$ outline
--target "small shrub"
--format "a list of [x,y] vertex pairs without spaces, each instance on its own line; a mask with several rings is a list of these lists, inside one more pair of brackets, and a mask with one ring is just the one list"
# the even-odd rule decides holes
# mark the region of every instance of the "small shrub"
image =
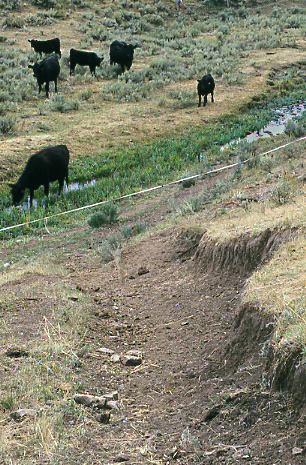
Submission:
[[66,100],[64,96],[55,94],[51,97],[49,101],[46,102],[46,106],[52,111],[66,112],[79,109],[79,103],[78,101]]
[[138,222],[135,224],[131,224],[123,225],[121,229],[121,232],[123,236],[125,239],[129,239],[129,238],[137,235],[142,233],[146,228],[146,226],[144,222]]
[[109,224],[116,222],[118,218],[118,209],[116,205],[107,203],[108,204],[103,205],[100,211],[95,213],[89,218],[88,223],[90,227],[94,228],[98,228],[102,226],[102,225]]
[[271,199],[278,205],[282,205],[288,202],[292,196],[292,183],[286,180],[283,180],[279,182],[277,186],[275,186],[271,193]]
[[120,234],[114,234],[109,236],[106,240],[102,241],[102,242],[98,249],[98,252],[103,262],[103,263],[107,263],[111,261],[116,259],[120,254],[120,253],[124,239],[122,235]]
[[85,89],[79,93],[79,99],[82,101],[86,101],[90,99],[92,95],[92,90],[90,89]]
[[292,136],[296,137],[300,137],[304,135],[305,133],[305,127],[300,123],[293,120],[289,120],[286,124],[285,131],[286,134]]
[[269,173],[271,173],[272,169],[274,165],[274,160],[272,156],[266,155],[262,157],[261,157],[260,161],[260,165],[263,170]]
[[18,28],[22,29],[23,28],[25,24],[23,19],[20,17],[16,17],[12,16],[14,17],[8,17],[3,21],[2,26],[5,27],[14,28]]
[[15,132],[16,128],[16,120],[13,116],[9,115],[4,115],[6,116],[0,117],[0,134],[4,134],[3,135],[7,134],[11,134]]

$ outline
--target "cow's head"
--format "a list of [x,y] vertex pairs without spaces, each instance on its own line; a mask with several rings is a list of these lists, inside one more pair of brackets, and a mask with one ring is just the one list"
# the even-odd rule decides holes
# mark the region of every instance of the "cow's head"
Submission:
[[15,206],[21,201],[24,196],[25,189],[23,188],[22,188],[16,184],[9,184],[10,188],[11,186],[11,191],[12,195],[13,205]]
[[35,65],[28,65],[28,69],[29,68],[33,70],[33,74],[35,78],[36,77],[37,79],[38,71],[40,68],[40,64],[38,63],[33,64]]
[[30,43],[32,48],[33,46],[34,48],[35,43],[36,45],[37,40],[33,39],[32,40],[28,40]]
[[101,63],[104,59],[104,57],[97,57],[96,61],[96,65],[99,67]]

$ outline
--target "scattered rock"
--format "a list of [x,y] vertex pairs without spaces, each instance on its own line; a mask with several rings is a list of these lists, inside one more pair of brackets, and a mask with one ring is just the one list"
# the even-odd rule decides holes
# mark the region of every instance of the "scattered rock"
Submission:
[[247,448],[249,447],[245,447],[237,451],[233,454],[233,458],[236,459],[234,460],[242,458],[243,459],[249,459],[251,456],[251,449]]
[[114,462],[119,463],[117,462],[122,462],[129,461],[130,459],[127,455],[123,454],[120,454],[116,456],[114,460]]
[[119,410],[119,406],[117,401],[113,400],[108,400],[105,404],[105,408],[110,409],[114,409]]
[[131,349],[133,350],[130,350],[125,354],[129,356],[133,356],[137,357],[142,358],[142,353],[141,351],[136,349]]
[[149,273],[149,269],[146,267],[144,266],[140,266],[137,273],[139,276]]
[[118,391],[113,391],[107,394],[104,394],[103,397],[107,400],[105,401],[114,400],[118,400],[119,398],[119,396]]
[[304,449],[298,447],[294,447],[292,450],[292,455],[299,455],[303,454],[304,450]]
[[110,413],[108,412],[104,412],[96,415],[96,420],[100,423],[104,424],[108,424],[110,419]]
[[88,395],[84,394],[76,394],[72,397],[76,403],[84,405],[88,407],[94,407],[98,409],[106,408],[105,407],[106,403],[106,399],[104,397]]
[[23,418],[28,417],[34,417],[37,415],[37,411],[34,409],[19,409],[19,410],[12,412],[11,415],[12,418],[17,421],[21,421]]
[[131,269],[128,273],[128,278],[131,279],[136,279],[137,276],[141,276],[145,274],[149,273],[149,269],[145,266],[139,266],[141,267],[136,267]]
[[123,365],[130,366],[137,366],[141,364],[142,363],[142,359],[139,357],[133,355],[129,355],[127,354],[123,356],[121,360]]
[[111,356],[115,354],[115,351],[111,349],[105,348],[100,348],[98,349],[97,350],[97,351],[105,355]]
[[110,357],[110,361],[114,363],[116,363],[120,362],[120,355],[115,353],[116,354],[114,354]]

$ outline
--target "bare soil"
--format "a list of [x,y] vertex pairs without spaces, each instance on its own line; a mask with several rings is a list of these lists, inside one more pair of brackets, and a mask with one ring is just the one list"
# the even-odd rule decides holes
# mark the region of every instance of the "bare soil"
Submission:
[[[268,343],[274,329],[273,322],[252,303],[241,306],[240,301],[246,280],[255,269],[272,256],[273,252],[286,238],[286,232],[268,231],[256,237],[245,237],[231,243],[215,244],[203,232],[188,229],[188,225],[161,227],[168,214],[168,192],[163,192],[129,206],[125,212],[132,220],[145,219],[151,233],[128,243],[121,253],[120,260],[103,266],[96,246],[105,235],[115,231],[117,226],[96,231],[84,228],[88,240],[84,248],[84,236],[72,244],[61,242],[61,236],[45,236],[41,239],[46,249],[60,252],[58,262],[69,271],[65,279],[71,289],[79,289],[90,303],[87,330],[83,343],[89,349],[82,358],[82,366],[75,370],[76,391],[67,388],[68,399],[76,392],[93,394],[118,390],[120,410],[111,410],[110,422],[105,425],[97,422],[96,412],[88,408],[85,424],[72,420],[71,429],[84,428],[84,434],[79,442],[71,445],[70,458],[56,463],[105,464],[126,460],[133,464],[230,464],[235,463],[268,464],[304,464],[305,440],[304,416],[287,391],[271,390],[267,369]],[[5,315],[6,333],[2,340],[1,352],[11,344],[30,349],[39,329],[48,321],[52,321],[52,311],[61,301],[61,295],[54,295],[54,285],[64,277],[36,272],[1,287],[1,292],[11,293],[26,288],[26,297],[16,298],[14,310]],[[98,348],[107,348],[122,356],[130,350],[142,351],[142,363],[137,366],[125,366],[111,361],[110,357],[99,352]],[[50,464],[50,457],[29,450],[19,463]],[[17,423],[7,417],[4,427],[10,424],[20,442],[32,419]],[[18,368],[19,358],[11,358],[0,369],[2,383]],[[202,180],[188,190],[174,188],[178,197],[197,192],[208,185]],[[1,250],[1,259],[5,261],[12,252]],[[25,250],[37,246],[37,240],[24,245]],[[71,235],[81,231],[71,230]]]

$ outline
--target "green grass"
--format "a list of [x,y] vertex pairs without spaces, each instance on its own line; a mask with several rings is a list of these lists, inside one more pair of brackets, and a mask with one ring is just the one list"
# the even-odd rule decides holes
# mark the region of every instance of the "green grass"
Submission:
[[[258,102],[253,101],[243,107],[240,114],[224,115],[217,120],[202,127],[196,127],[181,135],[171,135],[146,144],[137,142],[131,147],[120,150],[105,152],[84,153],[82,157],[70,166],[70,181],[75,182],[83,182],[87,180],[96,179],[95,185],[83,189],[71,191],[60,196],[52,195],[48,201],[43,196],[43,189],[38,190],[34,193],[38,203],[36,209],[19,209],[11,206],[10,193],[2,189],[0,198],[2,213],[0,222],[1,228],[55,214],[78,207],[116,198],[143,189],[171,181],[177,178],[187,169],[199,173],[206,171],[208,161],[213,165],[219,162],[228,162],[226,153],[220,151],[220,147],[240,137],[244,137],[248,131],[260,130],[272,117],[274,108],[289,104],[306,98],[306,83],[301,83],[292,90],[283,92],[283,96],[275,96],[274,92]],[[70,224],[85,217],[89,214],[85,212],[68,216],[62,216],[48,220],[49,226]],[[14,235],[27,234],[27,231],[39,231],[44,224],[40,222],[29,227],[13,230],[3,236],[10,237]],[[255,149],[252,144],[242,144],[239,158],[246,159]],[[202,162],[200,154],[203,150],[205,146],[205,157]],[[57,187],[54,183],[50,189],[55,194]],[[300,128],[306,116],[303,116],[298,124]]]

